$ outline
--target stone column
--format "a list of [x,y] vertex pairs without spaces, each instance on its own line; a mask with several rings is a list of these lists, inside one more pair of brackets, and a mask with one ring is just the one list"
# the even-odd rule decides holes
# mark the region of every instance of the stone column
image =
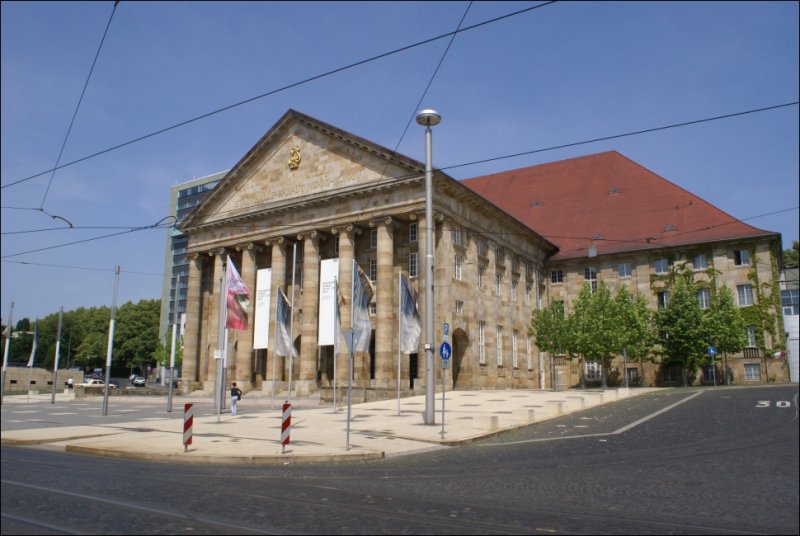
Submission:
[[[186,309],[186,331],[184,336],[183,360],[181,369],[182,379],[189,383],[197,381],[198,366],[200,362],[199,340],[202,322],[200,317],[201,309],[200,305],[201,295],[201,263],[199,254],[195,253],[189,256]],[[185,390],[190,389],[187,384]]]
[[271,391],[274,369],[274,379],[276,383],[284,381],[285,363],[286,358],[275,354],[276,341],[275,330],[277,311],[278,288],[285,291],[286,285],[286,241],[282,236],[265,241],[267,245],[271,245],[271,263],[270,318],[268,339],[269,343],[268,354],[265,373],[265,380],[263,385],[268,386],[266,390]]
[[216,368],[218,360],[214,357],[217,350],[220,349],[218,341],[219,329],[219,321],[220,299],[225,299],[225,292],[221,288],[222,264],[226,257],[226,252],[223,248],[208,253],[208,255],[213,257],[213,263],[211,311],[209,311],[208,334],[208,353],[206,375],[205,380],[206,384],[203,388],[212,386],[216,380]]
[[396,317],[393,297],[397,294],[397,279],[393,273],[393,231],[392,218],[388,217],[370,224],[377,226],[377,281],[376,286],[375,365],[375,386],[380,387],[389,387],[396,378],[396,352],[392,351],[396,337],[395,331]]
[[248,390],[252,387],[251,379],[252,375],[254,354],[253,349],[253,340],[256,294],[256,258],[257,248],[252,242],[241,246],[237,246],[237,250],[242,251],[241,276],[250,293],[249,307],[247,311],[248,321],[248,326],[246,330],[238,332],[237,336],[238,340],[236,360],[236,369],[233,376],[239,387]]
[[332,235],[338,235],[339,247],[339,266],[338,283],[339,291],[344,300],[344,304],[340,304],[339,309],[342,337],[338,344],[339,352],[336,356],[336,377],[337,387],[347,386],[349,365],[349,350],[344,336],[351,327],[352,285],[352,275],[354,252],[354,239],[355,229],[353,225],[342,226],[331,229]]
[[304,394],[316,389],[316,377],[319,348],[318,344],[319,298],[319,269],[320,265],[319,252],[319,242],[321,237],[318,231],[311,231],[298,236],[298,240],[303,240],[304,251],[303,256],[302,320],[301,325],[301,344],[297,388],[299,394]]

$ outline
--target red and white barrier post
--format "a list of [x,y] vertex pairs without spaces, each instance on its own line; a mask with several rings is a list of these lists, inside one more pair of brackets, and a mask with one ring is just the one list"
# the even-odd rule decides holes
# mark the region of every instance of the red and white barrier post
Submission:
[[282,407],[281,439],[282,449],[282,454],[285,453],[285,447],[290,441],[291,417],[291,403],[285,402]]
[[184,410],[183,442],[185,450],[185,452],[188,451],[188,445],[192,444],[193,411],[193,404],[186,402]]

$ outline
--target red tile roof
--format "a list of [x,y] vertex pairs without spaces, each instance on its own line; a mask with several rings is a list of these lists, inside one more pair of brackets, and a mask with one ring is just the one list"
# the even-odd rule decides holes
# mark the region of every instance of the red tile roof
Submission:
[[617,152],[612,151],[463,180],[463,184],[510,214],[560,248],[551,260],[562,260],[587,256],[589,245],[595,245],[598,255],[744,238],[768,236],[778,234],[747,225],[693,194],[648,170]]

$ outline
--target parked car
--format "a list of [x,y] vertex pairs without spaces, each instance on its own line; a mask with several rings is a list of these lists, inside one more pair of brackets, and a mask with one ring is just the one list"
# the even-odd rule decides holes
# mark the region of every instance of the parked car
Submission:
[[[88,379],[81,383],[75,384],[75,386],[84,387],[104,387],[106,383],[102,380],[96,379]],[[114,388],[119,387],[110,382],[109,388]]]
[[109,386],[112,388],[119,388],[120,386],[120,385],[118,380],[113,380],[113,379],[109,381]]
[[146,379],[143,377],[139,376],[135,376],[131,383],[135,386],[145,386],[146,384]]

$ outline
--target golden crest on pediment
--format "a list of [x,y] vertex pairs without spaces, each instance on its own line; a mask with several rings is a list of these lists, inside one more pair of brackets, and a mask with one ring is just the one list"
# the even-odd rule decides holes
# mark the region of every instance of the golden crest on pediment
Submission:
[[290,151],[290,155],[288,160],[288,164],[289,168],[293,170],[298,169],[301,161],[300,147],[295,145]]

